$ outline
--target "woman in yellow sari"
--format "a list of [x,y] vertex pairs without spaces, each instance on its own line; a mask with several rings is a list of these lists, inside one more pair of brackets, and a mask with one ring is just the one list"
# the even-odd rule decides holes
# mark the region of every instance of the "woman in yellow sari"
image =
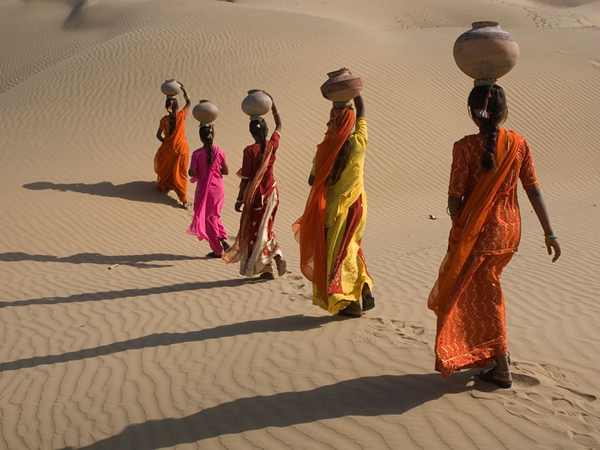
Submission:
[[313,303],[331,313],[360,318],[362,312],[374,308],[375,302],[371,291],[373,283],[367,269],[361,245],[362,234],[366,223],[367,201],[363,180],[363,172],[367,135],[367,125],[363,100],[360,96],[354,99],[357,119],[355,124],[355,112],[351,105],[334,103],[324,140],[318,147],[309,181],[311,189],[303,215],[293,225],[295,236],[300,245],[300,261],[302,273],[313,283]]

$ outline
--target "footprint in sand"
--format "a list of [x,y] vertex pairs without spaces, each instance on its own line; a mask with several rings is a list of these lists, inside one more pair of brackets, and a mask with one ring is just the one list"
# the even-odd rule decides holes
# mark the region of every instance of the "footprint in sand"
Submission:
[[399,336],[405,346],[410,343],[406,341],[411,341],[418,344],[418,346],[427,345],[426,339],[422,336],[425,334],[425,328],[421,326],[407,323],[403,321],[390,319],[385,319],[378,317],[369,317],[368,320],[370,325],[374,330],[373,335],[377,337],[388,337]]
[[600,448],[600,441],[589,435],[581,434],[577,433],[573,433],[571,437],[572,440],[579,445],[589,449],[596,448]]
[[540,380],[533,376],[525,374],[519,373],[513,373],[513,384],[516,384],[517,386],[528,387],[526,388],[537,386],[541,384]]
[[568,391],[580,397],[589,402],[595,401],[598,399],[595,395],[584,393],[574,389],[565,386],[559,385],[557,386]]
[[522,419],[529,421],[543,427],[545,424],[544,417],[544,413],[540,411],[535,408],[522,404],[515,401],[504,402],[505,409],[511,414]]

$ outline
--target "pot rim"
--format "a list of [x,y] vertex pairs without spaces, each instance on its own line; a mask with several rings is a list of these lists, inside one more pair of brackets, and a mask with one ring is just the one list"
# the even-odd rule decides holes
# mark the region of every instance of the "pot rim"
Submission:
[[472,23],[472,28],[477,29],[475,28],[494,27],[500,27],[499,22],[493,21],[477,21]]
[[337,76],[345,72],[348,72],[348,74],[352,74],[349,68],[341,68],[337,70],[327,73],[327,76],[331,78],[332,77]]

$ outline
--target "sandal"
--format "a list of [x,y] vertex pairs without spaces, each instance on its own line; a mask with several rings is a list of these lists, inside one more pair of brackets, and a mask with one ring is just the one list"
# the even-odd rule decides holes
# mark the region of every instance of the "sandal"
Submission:
[[221,240],[221,244],[224,252],[225,251],[226,252],[230,247],[226,239],[222,239],[224,240]]
[[277,261],[277,266],[278,276],[280,276],[280,277],[286,274],[287,272],[287,263],[285,259],[281,258]]
[[512,387],[512,381],[505,381],[499,380],[493,376],[495,370],[503,374],[510,374],[510,371],[500,371],[496,369],[496,365],[492,366],[492,367],[478,373],[478,377],[483,381],[489,382],[503,389],[508,389]]
[[261,279],[268,280],[274,280],[274,274],[271,272],[264,272],[259,275],[260,280]]
[[340,310],[339,309],[338,315],[347,317],[358,318],[362,316],[362,310],[358,303],[354,302],[351,302],[348,306]]
[[371,292],[365,296],[362,297],[362,308],[363,312],[366,311],[373,309],[375,306],[375,299]]

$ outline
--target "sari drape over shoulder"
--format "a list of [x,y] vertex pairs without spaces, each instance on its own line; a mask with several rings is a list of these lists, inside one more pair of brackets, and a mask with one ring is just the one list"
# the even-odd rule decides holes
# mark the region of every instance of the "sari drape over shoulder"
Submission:
[[[302,216],[292,226],[296,239],[300,245],[300,261],[302,273],[313,283],[313,303],[318,306],[334,314],[361,298],[362,289],[365,283],[372,287],[372,281],[367,271],[361,244],[362,233],[366,224],[367,200],[363,182],[363,171],[367,134],[366,118],[357,119],[355,133],[351,134],[354,123],[354,110],[350,108],[338,109],[334,107],[324,140],[317,148],[313,171],[314,181]],[[338,181],[334,185],[329,185],[329,178],[340,150],[349,138],[349,159]]]
[[441,265],[438,278],[428,298],[428,306],[438,317],[436,343],[436,368],[445,377],[462,368],[489,365],[497,355],[507,353],[504,298],[500,284],[500,274],[517,249],[520,236],[520,219],[516,194],[516,187],[519,176],[526,188],[537,185],[527,142],[517,133],[500,128],[496,147],[497,171],[483,172],[478,161],[485,148],[481,135],[469,136],[456,143],[451,180],[450,194],[464,198],[460,213],[453,222],[448,243],[448,251]]
[[273,226],[279,202],[279,192],[273,174],[273,169],[280,138],[279,132],[274,132],[271,138],[266,144],[262,154],[258,144],[247,147],[244,151],[243,167],[238,173],[241,177],[249,180],[243,195],[243,207],[240,219],[240,227],[234,242],[228,250],[223,253],[223,259],[227,264],[240,262],[240,274],[249,277],[266,272],[272,272],[272,261],[275,256],[282,254],[277,239],[273,230]]
[[189,149],[185,134],[185,119],[189,110],[185,108],[176,112],[176,124],[173,133],[170,133],[170,119],[169,115],[164,116],[160,122],[160,128],[163,132],[165,137],[154,158],[154,168],[157,175],[157,190],[164,191],[170,188],[174,190],[181,202],[187,202],[187,170]]

